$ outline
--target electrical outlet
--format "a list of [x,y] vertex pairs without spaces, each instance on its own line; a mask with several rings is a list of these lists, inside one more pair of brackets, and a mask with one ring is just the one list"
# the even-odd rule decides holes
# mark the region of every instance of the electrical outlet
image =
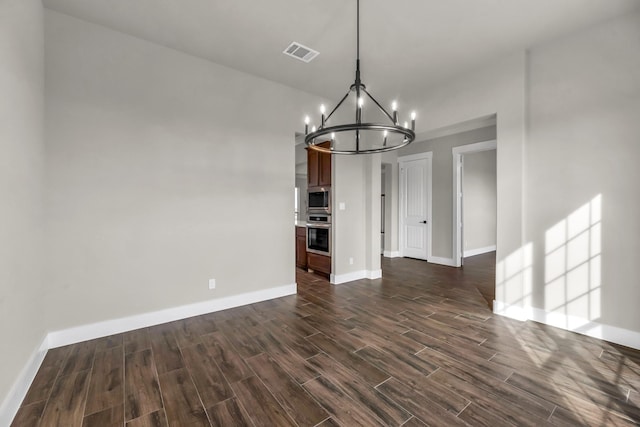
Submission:
[[216,280],[212,278],[213,279],[209,279],[209,289],[215,289],[216,285]]
[[349,264],[352,265],[353,265],[354,261],[354,260],[351,256],[349,259]]

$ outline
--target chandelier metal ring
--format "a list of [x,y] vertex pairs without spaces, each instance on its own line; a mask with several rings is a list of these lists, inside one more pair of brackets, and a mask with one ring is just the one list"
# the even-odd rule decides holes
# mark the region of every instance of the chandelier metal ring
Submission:
[[[320,152],[336,154],[345,154],[349,155],[358,154],[368,154],[377,153],[395,150],[405,146],[412,142],[415,138],[415,131],[398,125],[391,125],[375,123],[354,123],[352,124],[344,124],[327,127],[325,127],[314,132],[308,133],[305,137],[305,143],[313,149]],[[386,131],[392,133],[404,135],[403,143],[387,147],[381,147],[369,149],[364,149],[356,151],[348,150],[338,150],[331,148],[325,148],[314,144],[315,138],[322,142],[326,141],[322,137],[333,133],[337,133],[353,131],[368,131]]]

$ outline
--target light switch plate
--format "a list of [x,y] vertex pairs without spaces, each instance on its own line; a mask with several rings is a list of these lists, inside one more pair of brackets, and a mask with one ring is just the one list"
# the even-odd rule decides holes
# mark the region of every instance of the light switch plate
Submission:
[[346,205],[345,202],[340,202],[339,205],[339,210],[344,210],[346,209]]

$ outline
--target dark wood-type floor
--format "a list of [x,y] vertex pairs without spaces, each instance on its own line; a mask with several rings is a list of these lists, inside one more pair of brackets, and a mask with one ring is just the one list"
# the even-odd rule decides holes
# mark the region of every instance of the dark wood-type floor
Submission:
[[464,280],[476,287],[487,303],[489,308],[493,310],[493,302],[495,298],[495,275],[496,251],[472,257],[464,258],[463,273]]
[[532,322],[524,323],[493,315],[477,288],[493,281],[492,255],[469,258],[463,270],[407,259],[383,260],[384,279],[333,286],[318,277],[298,270],[298,295],[260,303],[50,350],[13,424],[17,426],[234,426],[334,426],[507,425],[530,426],[557,425],[634,425],[640,421],[640,352]]

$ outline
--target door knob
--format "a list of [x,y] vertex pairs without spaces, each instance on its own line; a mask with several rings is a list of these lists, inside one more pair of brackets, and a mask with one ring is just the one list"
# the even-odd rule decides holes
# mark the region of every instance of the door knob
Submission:
[[425,220],[420,223],[426,224],[428,222]]

